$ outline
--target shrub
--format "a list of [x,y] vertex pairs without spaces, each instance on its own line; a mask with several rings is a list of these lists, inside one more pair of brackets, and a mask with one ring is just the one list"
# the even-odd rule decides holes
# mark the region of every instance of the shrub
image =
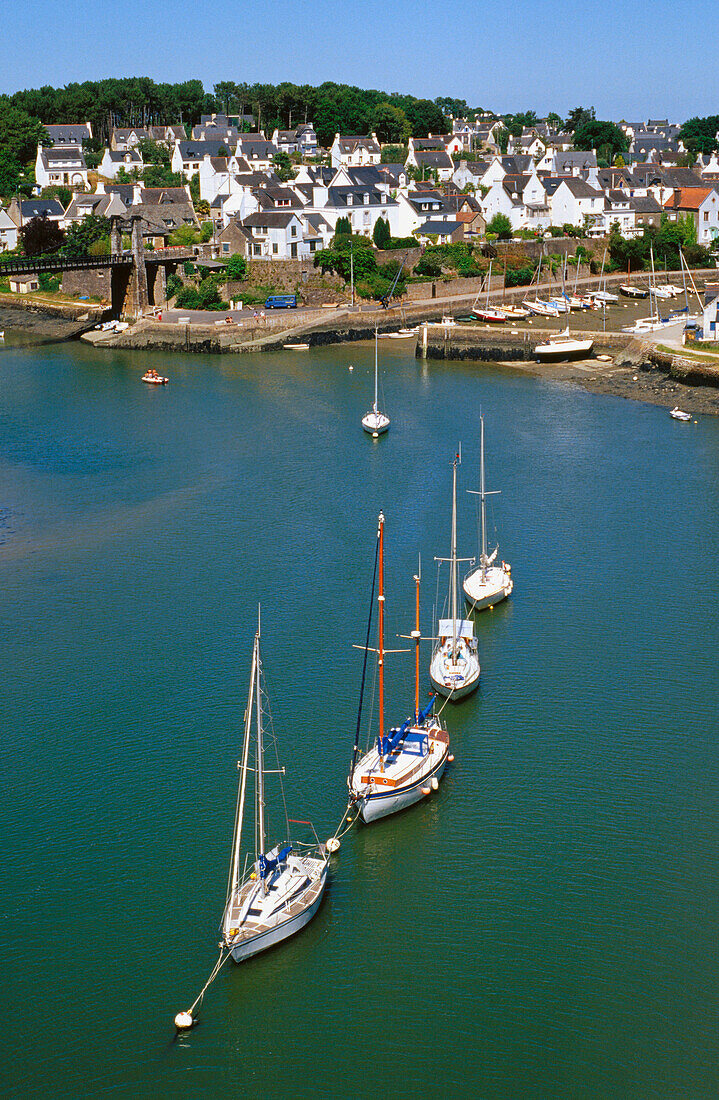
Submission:
[[510,239],[512,235],[512,228],[510,220],[505,214],[497,213],[486,226],[487,233],[495,235],[499,239]]
[[375,246],[379,249],[385,249],[388,242],[392,239],[388,222],[383,218],[379,218],[375,224],[373,232],[373,239]]
[[438,259],[426,251],[415,266],[414,271],[415,275],[424,275],[432,277],[439,277],[442,273],[442,268]]
[[535,272],[534,264],[526,264],[521,267],[507,268],[505,284],[507,287],[528,285],[531,281]]
[[170,298],[178,294],[183,289],[184,284],[181,278],[176,273],[172,273],[167,277],[166,289],[167,297]]
[[185,309],[197,309],[201,308],[200,300],[198,292],[196,288],[191,286],[183,286],[177,293],[176,301],[177,307]]
[[55,292],[59,290],[61,282],[61,276],[57,275],[53,275],[46,273],[40,273],[38,277],[41,291],[50,292]]
[[237,280],[244,279],[247,273],[247,263],[245,258],[239,254],[233,254],[229,259],[225,271],[227,279],[233,279]]
[[214,226],[212,221],[207,221],[202,224],[200,231],[200,238],[201,242],[206,243],[210,241],[214,233]]

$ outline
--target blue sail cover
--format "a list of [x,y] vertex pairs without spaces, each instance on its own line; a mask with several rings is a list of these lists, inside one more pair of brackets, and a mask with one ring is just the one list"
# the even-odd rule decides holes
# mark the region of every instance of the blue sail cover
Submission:
[[280,863],[284,862],[292,851],[292,845],[289,845],[280,850],[276,858],[272,858],[263,854],[259,856],[260,875],[263,880],[268,873],[274,870]]
[[389,736],[378,738],[377,742],[378,752],[380,756],[386,755],[394,750],[403,739],[405,734],[411,723],[412,719],[408,718],[401,726],[391,730]]
[[435,698],[435,694],[433,693],[428,704],[427,704],[425,708],[420,711],[417,717],[417,724],[420,725],[425,721],[432,709],[434,705]]

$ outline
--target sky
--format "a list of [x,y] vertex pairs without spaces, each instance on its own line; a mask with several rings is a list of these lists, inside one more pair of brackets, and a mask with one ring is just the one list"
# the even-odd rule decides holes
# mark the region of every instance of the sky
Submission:
[[532,109],[542,116],[553,110],[564,116],[575,106],[594,106],[599,118],[638,120],[659,116],[678,122],[692,116],[719,113],[719,70],[714,22],[718,12],[711,0],[504,0],[457,0],[445,5],[418,0],[349,0],[233,0],[202,4],[192,0],[37,0],[33,4],[5,0],[4,32],[0,46],[0,88],[1,92],[115,76],[148,76],[168,83],[198,77],[209,92],[217,81],[318,84],[328,80],[431,98],[446,94],[501,113]]

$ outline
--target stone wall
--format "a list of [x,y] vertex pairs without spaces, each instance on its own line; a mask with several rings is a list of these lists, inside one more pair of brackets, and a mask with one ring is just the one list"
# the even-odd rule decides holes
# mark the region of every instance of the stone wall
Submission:
[[109,304],[111,300],[111,284],[112,268],[91,268],[63,272],[61,288],[63,293],[72,296],[86,296],[100,299]]

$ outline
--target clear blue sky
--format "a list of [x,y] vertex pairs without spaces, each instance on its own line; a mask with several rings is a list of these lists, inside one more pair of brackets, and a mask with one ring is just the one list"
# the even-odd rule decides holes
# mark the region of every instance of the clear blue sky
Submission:
[[251,0],[213,3],[188,0],[39,0],[32,4],[17,1],[6,9],[0,57],[0,91],[118,76],[144,75],[169,82],[199,77],[210,92],[215,81],[321,83],[324,79],[432,98],[446,93],[501,112],[533,108],[541,115],[553,110],[563,115],[576,105],[595,106],[598,117],[637,119],[668,116],[673,120],[719,112],[719,10],[712,0],[550,0],[457,0],[449,4],[369,0]]

